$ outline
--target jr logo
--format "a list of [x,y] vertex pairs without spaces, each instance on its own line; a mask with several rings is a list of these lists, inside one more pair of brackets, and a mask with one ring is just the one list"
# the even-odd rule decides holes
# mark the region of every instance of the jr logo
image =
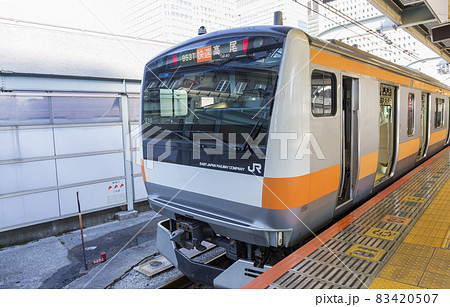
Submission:
[[261,164],[257,163],[253,163],[252,167],[251,169],[249,165],[248,167],[248,171],[252,173],[254,173],[256,171],[260,174],[262,173],[261,170],[262,167]]

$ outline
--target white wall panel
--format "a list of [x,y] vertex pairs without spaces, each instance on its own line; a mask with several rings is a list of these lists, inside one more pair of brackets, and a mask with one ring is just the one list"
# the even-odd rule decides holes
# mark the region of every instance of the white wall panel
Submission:
[[15,150],[16,146],[15,144],[14,135],[15,131],[11,130],[2,130],[4,131],[0,131],[0,144],[3,144],[0,148],[0,160],[8,160],[15,159]]
[[100,180],[106,178],[124,176],[124,157],[123,153],[115,153],[113,154],[97,155],[81,157],[60,159],[57,160],[58,179],[60,185],[63,185],[95,180]]
[[82,212],[91,211],[113,205],[118,204],[124,204],[126,201],[126,197],[125,180],[116,180],[118,181],[100,183],[71,188],[63,189],[59,190],[61,214],[62,216],[77,213],[78,211],[76,193],[78,190],[80,194],[80,204]]
[[13,226],[29,223],[36,222],[47,219],[55,218],[59,217],[59,213],[57,192],[55,191],[46,192],[26,195],[8,198],[0,199],[0,229]]
[[138,163],[133,163],[133,175],[140,174],[142,173],[141,165],[137,164]]
[[55,128],[55,135],[56,151],[57,155],[89,152],[113,150],[119,150],[123,149],[122,126],[114,126],[81,127],[59,128]]
[[33,158],[45,156],[54,156],[52,128],[48,128],[46,129],[32,129],[6,130],[0,131],[0,144],[2,144],[0,152],[0,160],[9,160],[16,159]]
[[134,178],[134,200],[147,199],[147,192],[145,188],[144,182],[142,176],[140,176]]
[[55,164],[54,160],[43,161],[0,165],[0,194],[12,193],[29,190],[57,186]]

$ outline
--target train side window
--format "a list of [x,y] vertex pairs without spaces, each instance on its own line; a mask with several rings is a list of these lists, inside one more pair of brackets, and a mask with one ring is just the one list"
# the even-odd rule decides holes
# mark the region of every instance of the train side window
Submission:
[[409,93],[408,96],[408,128],[407,130],[408,136],[413,136],[415,129],[414,115],[415,109],[415,96],[413,93]]
[[435,120],[435,128],[440,128],[444,126],[444,99],[438,98],[436,98]]
[[312,114],[319,117],[324,116],[334,116],[336,112],[336,79],[334,74],[317,70],[313,70],[311,78],[311,102]]

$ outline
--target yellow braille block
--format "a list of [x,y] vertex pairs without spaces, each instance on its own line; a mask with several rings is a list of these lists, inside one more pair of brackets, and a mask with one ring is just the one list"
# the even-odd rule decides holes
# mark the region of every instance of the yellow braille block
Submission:
[[403,242],[400,246],[396,252],[396,254],[398,253],[402,253],[416,255],[421,257],[430,258],[431,258],[434,251],[434,248],[429,246],[412,244],[405,242]]
[[378,277],[395,281],[412,285],[418,285],[423,272],[422,270],[418,270],[414,268],[408,267],[401,267],[388,264],[382,270],[379,274]]
[[443,275],[450,276],[450,251],[438,248],[437,248],[427,267],[426,266],[426,271],[427,271]]
[[391,265],[402,267],[413,267],[418,270],[425,270],[429,261],[429,257],[424,257],[419,254],[411,254],[395,253],[391,258],[388,263]]
[[376,278],[369,287],[371,289],[422,289],[419,287],[403,283],[393,281],[381,278]]
[[449,289],[450,287],[450,276],[443,275],[434,273],[435,272],[430,272],[426,271],[419,284],[420,287],[436,289]]
[[408,235],[427,235],[425,234],[429,233],[430,228],[420,227],[414,227],[409,233]]

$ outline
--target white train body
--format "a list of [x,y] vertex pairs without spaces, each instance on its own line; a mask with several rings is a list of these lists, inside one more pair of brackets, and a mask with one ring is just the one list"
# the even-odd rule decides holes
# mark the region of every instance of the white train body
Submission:
[[[449,143],[449,93],[445,86],[427,76],[406,69],[339,42],[317,40],[297,29],[279,26],[267,26],[226,30],[204,35],[174,47],[149,62],[144,76],[142,97],[143,111],[144,178],[152,209],[171,219],[160,224],[158,231],[158,247],[164,255],[190,277],[201,282],[227,286],[223,281],[230,271],[197,265],[180,254],[179,247],[200,248],[201,241],[209,241],[226,248],[228,257],[238,262],[230,268],[242,270],[255,264],[264,271],[264,265],[271,264],[354,205],[384,187],[428,157],[439,151]],[[231,286],[247,282],[247,275]],[[233,143],[229,133],[237,133]]]

